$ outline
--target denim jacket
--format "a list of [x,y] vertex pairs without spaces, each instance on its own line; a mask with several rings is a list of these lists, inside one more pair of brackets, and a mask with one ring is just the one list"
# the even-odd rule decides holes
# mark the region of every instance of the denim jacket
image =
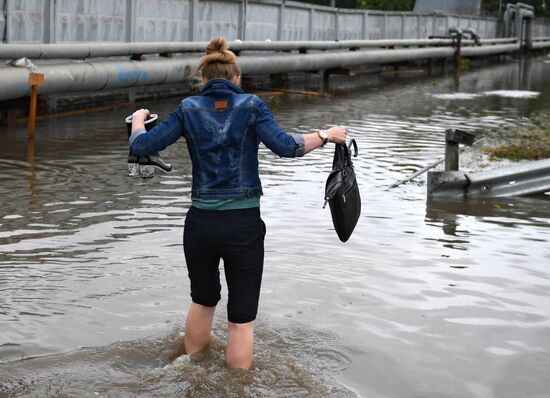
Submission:
[[304,155],[304,137],[299,134],[288,134],[275,120],[264,102],[255,95],[244,93],[238,86],[227,80],[221,79],[212,79],[204,86],[199,96],[188,97],[158,125],[148,132],[143,129],[139,129],[133,132],[130,138],[130,145],[137,156],[146,156],[162,150],[184,136],[192,162],[192,198],[211,199],[235,199],[262,195],[262,189],[258,171],[258,149],[260,141],[276,154],[282,157],[296,157]]

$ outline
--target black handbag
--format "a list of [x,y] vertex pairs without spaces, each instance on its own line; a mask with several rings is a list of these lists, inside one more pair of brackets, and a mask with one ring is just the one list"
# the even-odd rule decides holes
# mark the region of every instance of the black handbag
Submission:
[[325,189],[325,200],[324,209],[328,201],[331,212],[334,227],[339,238],[342,242],[346,242],[351,235],[358,221],[361,211],[361,200],[352,160],[351,149],[354,149],[354,157],[358,156],[358,148],[355,140],[351,139],[349,145],[341,144],[336,144],[333,161],[333,168],[327,179]]

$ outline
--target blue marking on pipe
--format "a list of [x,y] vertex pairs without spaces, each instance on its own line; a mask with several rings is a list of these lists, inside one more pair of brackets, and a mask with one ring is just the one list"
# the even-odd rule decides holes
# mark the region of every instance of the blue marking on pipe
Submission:
[[148,78],[150,73],[141,67],[139,67],[136,69],[129,69],[125,70],[121,64],[117,64],[117,73],[118,81],[128,83],[133,81],[137,81],[141,79],[144,80]]

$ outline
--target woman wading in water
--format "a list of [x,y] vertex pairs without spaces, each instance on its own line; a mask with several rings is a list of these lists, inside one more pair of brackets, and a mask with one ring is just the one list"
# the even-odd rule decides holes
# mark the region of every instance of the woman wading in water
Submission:
[[192,205],[186,216],[184,231],[184,251],[190,280],[192,302],[186,319],[184,343],[187,354],[192,355],[205,349],[209,343],[215,309],[220,297],[219,261],[223,259],[228,291],[227,311],[229,324],[226,357],[229,368],[250,368],[253,360],[253,327],[257,312],[263,268],[265,225],[260,217],[260,198],[262,191],[258,170],[258,149],[260,141],[280,157],[299,157],[330,142],[345,143],[346,131],[342,126],[307,134],[288,134],[275,120],[264,102],[255,95],[245,93],[239,88],[240,72],[235,54],[228,50],[226,39],[216,37],[209,44],[199,66],[203,85],[200,95],[188,97],[160,124],[146,133],[143,122],[150,116],[148,109],[140,109],[133,114],[130,144],[136,156],[146,156],[163,150],[181,137],[185,138],[192,163]]

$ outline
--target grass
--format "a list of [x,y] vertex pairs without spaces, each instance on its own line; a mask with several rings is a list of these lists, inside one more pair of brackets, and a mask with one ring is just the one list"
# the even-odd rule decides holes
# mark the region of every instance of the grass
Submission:
[[484,147],[483,151],[488,154],[491,160],[508,159],[516,161],[523,160],[536,160],[550,158],[550,112],[542,112],[533,119],[533,124],[525,127],[521,127],[508,136],[501,145],[497,146]]

